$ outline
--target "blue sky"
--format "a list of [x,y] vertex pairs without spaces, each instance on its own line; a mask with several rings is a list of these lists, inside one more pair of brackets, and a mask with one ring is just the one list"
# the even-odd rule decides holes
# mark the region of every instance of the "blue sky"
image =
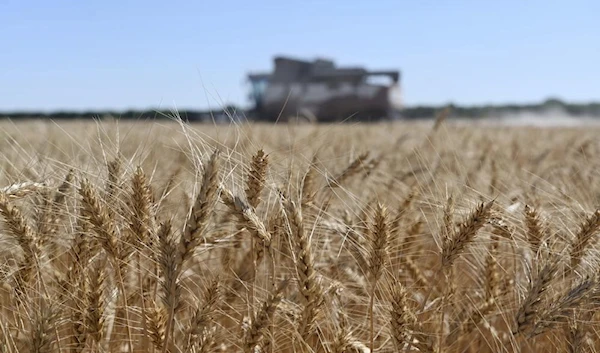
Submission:
[[167,108],[218,109],[222,103],[248,104],[244,79],[248,71],[271,70],[272,56],[281,54],[302,58],[328,57],[342,65],[365,66],[371,69],[398,69],[402,71],[402,84],[407,105],[456,103],[472,104],[537,102],[551,96],[578,102],[600,100],[600,1],[512,1],[355,1],[351,0],[303,1],[126,1],[0,0],[0,68],[0,111],[25,110],[70,110]]

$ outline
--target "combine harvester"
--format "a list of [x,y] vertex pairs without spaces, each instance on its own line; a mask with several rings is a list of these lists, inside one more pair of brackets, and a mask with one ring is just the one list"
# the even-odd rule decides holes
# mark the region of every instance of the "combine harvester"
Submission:
[[[274,60],[274,73],[257,73],[247,75],[251,85],[251,97],[255,106],[247,113],[247,118],[251,120],[272,122],[279,121],[306,121],[315,122],[397,120],[403,106],[400,84],[400,71],[368,71],[362,68],[339,68],[330,60],[318,59],[312,62],[277,56]],[[372,82],[380,78],[388,79],[385,83]]]

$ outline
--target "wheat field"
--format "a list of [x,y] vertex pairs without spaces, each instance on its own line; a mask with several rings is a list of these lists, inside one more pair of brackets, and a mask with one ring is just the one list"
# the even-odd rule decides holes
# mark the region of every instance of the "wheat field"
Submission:
[[540,128],[457,124],[441,117],[434,121],[357,124],[311,125],[275,124],[197,125],[171,121],[147,122],[117,121],[88,122],[0,121],[0,322],[1,352],[327,352],[595,352],[600,350],[600,325],[595,311],[600,305],[597,239],[600,226],[600,173],[598,128],[582,127]]

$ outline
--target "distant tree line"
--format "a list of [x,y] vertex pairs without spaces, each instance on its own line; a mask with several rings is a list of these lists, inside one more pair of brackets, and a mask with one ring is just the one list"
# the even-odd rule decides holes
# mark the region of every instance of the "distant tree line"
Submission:
[[[450,118],[455,117],[476,119],[508,116],[523,113],[545,114],[552,113],[564,114],[575,117],[589,117],[600,118],[600,103],[577,104],[564,102],[558,99],[550,99],[538,104],[520,104],[473,106],[463,106],[452,104],[445,106],[417,106],[404,108],[401,116],[406,119],[424,119],[434,117],[442,108],[450,107]],[[184,121],[193,122],[207,122],[211,121],[222,122],[233,120],[252,120],[251,115],[242,109],[234,106],[229,106],[221,110],[209,111],[185,110],[174,112],[170,110],[156,110],[136,111],[132,110],[121,112],[110,111],[62,112],[43,113],[39,112],[10,112],[0,113],[0,119],[41,119],[64,120],[87,119],[108,119],[135,120],[150,120],[171,119],[176,115]]]

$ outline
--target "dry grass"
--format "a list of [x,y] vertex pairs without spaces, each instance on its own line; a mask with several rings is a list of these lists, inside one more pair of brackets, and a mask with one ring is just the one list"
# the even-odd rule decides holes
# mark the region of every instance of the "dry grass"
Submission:
[[600,305],[598,238],[600,223],[599,131],[588,128],[539,129],[458,125],[441,117],[435,122],[321,126],[277,125],[207,126],[176,123],[90,122],[51,123],[38,121],[0,124],[0,277],[0,352],[383,352],[600,352],[599,316],[595,314]]

